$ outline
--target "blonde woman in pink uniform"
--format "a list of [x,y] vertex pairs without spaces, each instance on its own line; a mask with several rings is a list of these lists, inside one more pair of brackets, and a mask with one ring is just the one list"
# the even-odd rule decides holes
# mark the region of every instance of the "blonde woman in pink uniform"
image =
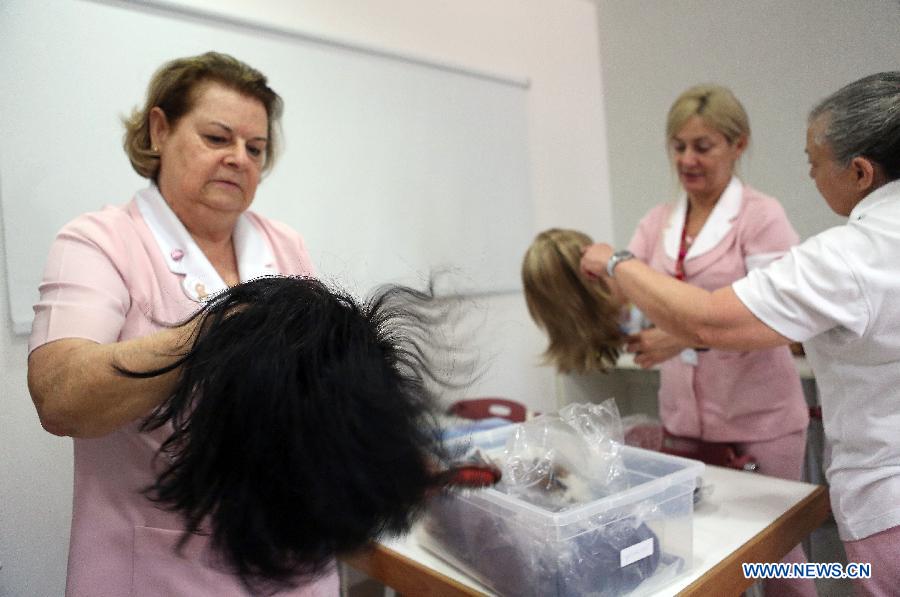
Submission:
[[[657,271],[709,291],[724,286],[781,257],[799,240],[779,202],[743,183],[735,174],[735,168],[750,140],[749,120],[743,106],[726,87],[702,84],[684,91],[673,104],[667,118],[667,137],[669,153],[683,191],[676,201],[655,206],[641,221],[628,247],[632,255]],[[660,368],[659,412],[667,433],[682,439],[733,443],[738,453],[753,456],[760,473],[793,480],[801,479],[809,412],[791,354],[786,346],[749,351],[729,351],[693,346],[653,326],[628,339],[627,348],[639,366]],[[813,581],[768,581],[767,595],[815,595]],[[789,555],[786,561],[806,561],[799,545]]]

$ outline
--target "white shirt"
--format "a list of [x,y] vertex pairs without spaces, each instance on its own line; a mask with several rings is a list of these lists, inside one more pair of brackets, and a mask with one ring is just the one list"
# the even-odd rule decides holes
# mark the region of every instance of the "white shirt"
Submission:
[[900,181],[894,181],[869,194],[853,209],[847,223],[814,236],[765,269],[751,271],[746,278],[733,283],[734,292],[752,313],[774,330],[791,339],[803,342],[819,386],[826,440],[826,461],[832,508],[843,540],[857,540],[900,524]]

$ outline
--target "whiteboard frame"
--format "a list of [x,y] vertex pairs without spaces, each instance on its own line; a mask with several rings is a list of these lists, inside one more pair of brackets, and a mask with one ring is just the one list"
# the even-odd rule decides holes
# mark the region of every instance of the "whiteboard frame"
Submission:
[[282,27],[257,19],[235,16],[222,11],[191,6],[177,0],[88,0],[97,3],[116,5],[129,4],[144,9],[153,10],[169,14],[173,13],[210,22],[251,28],[272,34],[320,44],[332,47],[410,63],[474,77],[527,89],[532,85],[529,77],[507,75],[415,55],[411,53],[397,51],[329,36],[314,34],[295,27]]

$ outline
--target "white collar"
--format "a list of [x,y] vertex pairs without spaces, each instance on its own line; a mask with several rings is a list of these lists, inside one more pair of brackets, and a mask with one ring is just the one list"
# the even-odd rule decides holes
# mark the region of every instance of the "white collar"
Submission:
[[[686,259],[697,257],[711,250],[718,245],[731,229],[734,220],[739,213],[743,199],[743,183],[734,175],[719,198],[697,237],[691,245],[686,255]],[[682,194],[671,211],[668,223],[664,232],[664,248],[668,256],[673,259],[677,259],[681,242],[688,202],[686,194]]]
[[900,192],[900,180],[894,180],[874,190],[861,200],[857,204],[852,210],[849,216],[849,221],[855,221],[863,219],[866,212],[874,208],[886,200],[895,199]]
[[[144,220],[154,237],[166,263],[171,272],[183,276],[182,287],[187,296],[196,302],[201,302],[226,289],[227,285],[218,273],[177,216],[166,202],[155,184],[136,193],[135,201]],[[273,255],[261,234],[245,215],[241,214],[237,221],[232,235],[240,279],[244,281],[263,276],[276,275]]]

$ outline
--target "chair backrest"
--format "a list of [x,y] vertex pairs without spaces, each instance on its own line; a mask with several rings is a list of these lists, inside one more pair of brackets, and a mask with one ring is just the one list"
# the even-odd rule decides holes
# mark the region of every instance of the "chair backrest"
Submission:
[[493,417],[506,419],[513,422],[524,422],[527,417],[527,409],[523,404],[507,399],[495,397],[484,397],[460,400],[450,405],[447,412],[452,415],[471,420],[478,420]]

